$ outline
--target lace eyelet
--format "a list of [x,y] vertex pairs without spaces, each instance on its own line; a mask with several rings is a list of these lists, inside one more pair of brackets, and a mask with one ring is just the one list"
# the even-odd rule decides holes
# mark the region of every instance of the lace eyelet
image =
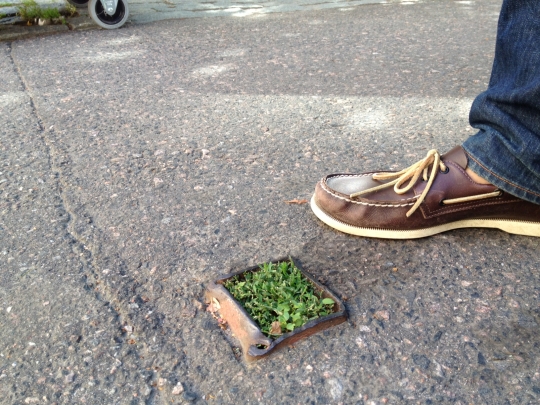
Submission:
[[443,172],[443,170],[439,170],[439,172],[443,174],[447,174],[449,172],[449,168],[447,165],[446,168]]
[[440,207],[441,206],[445,206],[444,201],[442,198],[439,202]]

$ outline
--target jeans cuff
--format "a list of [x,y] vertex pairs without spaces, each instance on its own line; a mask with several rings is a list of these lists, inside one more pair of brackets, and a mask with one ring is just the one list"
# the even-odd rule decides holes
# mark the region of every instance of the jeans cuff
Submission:
[[499,164],[508,165],[508,161],[500,163],[494,162],[494,156],[501,156],[496,154],[486,154],[485,151],[480,150],[480,152],[469,143],[470,138],[462,145],[468,157],[468,167],[475,173],[503,191],[522,199],[536,204],[540,204],[540,194],[531,189],[526,183],[526,179],[519,184],[505,177],[497,168]]

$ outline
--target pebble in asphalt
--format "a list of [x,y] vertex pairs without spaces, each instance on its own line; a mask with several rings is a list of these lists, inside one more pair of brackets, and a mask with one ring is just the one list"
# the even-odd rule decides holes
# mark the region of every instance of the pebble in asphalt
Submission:
[[[242,18],[183,19],[107,31],[83,32],[0,45],[1,85],[0,254],[0,399],[9,404],[50,403],[274,403],[293,404],[476,403],[537,403],[540,390],[538,367],[538,240],[490,230],[460,230],[416,241],[371,240],[339,234],[317,222],[306,205],[285,205],[284,200],[309,197],[317,180],[327,172],[399,168],[420,158],[432,147],[446,150],[474,132],[467,126],[467,110],[474,96],[485,88],[490,70],[499,1],[477,2],[442,1],[408,5],[365,5],[346,10],[307,11]],[[202,303],[203,284],[226,272],[290,254],[299,258],[304,267],[346,300],[351,322],[314,336],[253,366],[241,364]]]

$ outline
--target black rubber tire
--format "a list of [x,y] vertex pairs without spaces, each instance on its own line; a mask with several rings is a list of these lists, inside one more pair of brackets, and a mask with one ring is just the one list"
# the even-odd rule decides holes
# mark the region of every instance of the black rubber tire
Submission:
[[129,8],[128,4],[126,0],[119,0],[116,12],[113,16],[110,16],[105,13],[103,6],[100,0],[90,0],[88,4],[88,10],[90,15],[95,22],[101,27],[107,29],[113,29],[121,27],[127,20],[129,16]]

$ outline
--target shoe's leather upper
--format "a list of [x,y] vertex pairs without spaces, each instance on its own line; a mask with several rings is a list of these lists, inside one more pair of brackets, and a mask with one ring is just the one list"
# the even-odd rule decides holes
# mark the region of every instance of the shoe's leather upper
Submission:
[[527,221],[540,221],[540,205],[530,203],[503,192],[496,196],[480,200],[456,203],[446,205],[442,201],[474,196],[497,192],[497,188],[492,185],[485,185],[474,182],[466,172],[468,158],[462,147],[458,146],[441,157],[447,168],[446,172],[438,172],[427,194],[417,210],[409,218],[406,215],[426,186],[426,182],[419,179],[412,189],[403,194],[397,194],[392,187],[375,191],[359,197],[350,198],[351,194],[374,187],[383,183],[372,178],[375,172],[356,175],[338,174],[327,176],[316,185],[315,200],[317,206],[334,218],[347,224],[365,228],[394,229],[417,229],[465,219],[507,219]]

